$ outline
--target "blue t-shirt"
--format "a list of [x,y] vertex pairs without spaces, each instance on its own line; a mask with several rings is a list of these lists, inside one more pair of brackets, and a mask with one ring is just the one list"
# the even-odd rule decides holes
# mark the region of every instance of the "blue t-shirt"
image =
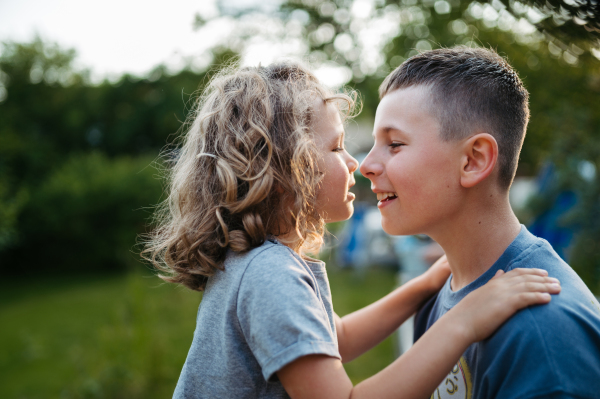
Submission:
[[462,289],[454,292],[450,288],[451,276],[437,295],[429,301],[418,313],[415,320],[415,342],[438,319],[468,294],[486,283],[501,269],[507,272],[515,268],[539,268],[547,270],[550,276],[560,279],[562,288],[561,293],[553,296],[549,304],[530,307],[520,311],[507,321],[488,339],[471,345],[463,355],[452,371],[433,394],[432,398],[466,398],[479,399],[502,398],[600,398],[600,304],[575,272],[560,258],[546,241],[534,236],[523,226],[519,234],[492,267],[476,280]]

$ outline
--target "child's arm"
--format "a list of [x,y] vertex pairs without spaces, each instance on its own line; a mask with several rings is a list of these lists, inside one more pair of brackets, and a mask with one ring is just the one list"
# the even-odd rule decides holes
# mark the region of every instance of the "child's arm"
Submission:
[[378,344],[396,330],[400,325],[420,308],[422,304],[442,287],[451,272],[445,254],[431,266],[429,270],[422,275],[411,280],[376,302],[364,308],[340,318],[335,315],[339,351],[343,362],[348,362],[364,353]]
[[285,389],[292,398],[383,398],[428,398],[456,363],[462,354],[470,344],[486,338],[518,310],[531,305],[546,303],[550,301],[550,293],[556,294],[561,291],[556,279],[549,278],[546,271],[537,269],[516,269],[504,275],[501,271],[487,284],[469,294],[457,305],[441,318],[402,356],[381,372],[353,387],[339,360],[334,358],[321,355],[305,356],[282,368],[277,374]]

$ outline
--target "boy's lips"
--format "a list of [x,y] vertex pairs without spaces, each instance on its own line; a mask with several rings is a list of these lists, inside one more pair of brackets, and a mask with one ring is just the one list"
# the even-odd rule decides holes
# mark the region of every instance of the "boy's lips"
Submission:
[[394,192],[377,192],[376,195],[378,200],[381,201],[385,201],[391,199],[397,198],[397,194]]
[[396,197],[389,197],[383,200],[378,201],[377,205],[380,209],[388,205],[389,205],[398,199],[397,195]]
[[376,195],[378,200],[378,205],[377,203],[378,208],[381,208],[389,204],[398,198],[396,193],[394,192],[382,191],[376,190],[378,191],[374,191]]

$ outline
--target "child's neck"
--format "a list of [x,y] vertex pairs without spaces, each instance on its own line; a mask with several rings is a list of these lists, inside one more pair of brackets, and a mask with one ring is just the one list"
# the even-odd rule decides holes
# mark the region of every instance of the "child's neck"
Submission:
[[448,221],[436,232],[431,235],[444,249],[452,271],[452,278],[451,287],[453,291],[459,290],[475,280],[491,267],[520,232],[521,225],[511,209],[507,194],[505,198],[500,199],[492,204],[475,202],[464,207],[464,212],[460,212],[454,220]]

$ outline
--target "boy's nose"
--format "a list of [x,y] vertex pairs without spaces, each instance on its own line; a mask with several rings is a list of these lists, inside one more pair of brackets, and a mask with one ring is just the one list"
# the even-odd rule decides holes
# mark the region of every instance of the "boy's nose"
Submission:
[[374,153],[371,151],[364,159],[360,166],[360,171],[363,176],[367,178],[371,178],[377,176],[381,174],[383,170],[381,163],[375,161]]

